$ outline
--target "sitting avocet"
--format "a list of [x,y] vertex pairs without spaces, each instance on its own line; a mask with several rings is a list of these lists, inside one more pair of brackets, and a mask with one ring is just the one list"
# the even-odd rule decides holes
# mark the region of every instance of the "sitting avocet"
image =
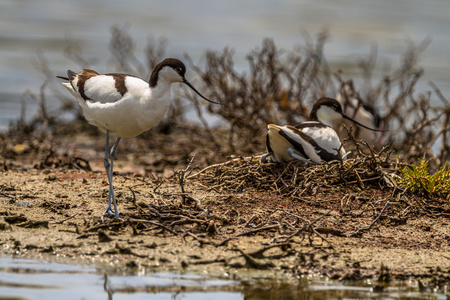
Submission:
[[282,126],[271,124],[268,125],[268,131],[266,139],[267,154],[263,154],[260,161],[265,162],[269,160],[273,162],[285,162],[293,160],[297,160],[303,163],[308,163],[319,164],[325,162],[341,159],[346,159],[347,154],[336,132],[332,127],[333,123],[343,119],[347,119],[358,125],[370,130],[379,131],[382,130],[373,129],[362,124],[344,114],[341,105],[337,100],[329,98],[320,98],[314,105],[310,114],[310,121],[303,122],[295,125],[286,125]]
[[[336,100],[342,105],[343,111],[346,115],[351,117],[358,122],[366,126],[378,129],[382,127],[382,119],[374,107],[368,103],[363,101],[359,95],[355,90],[353,85],[353,81],[349,80],[342,83],[339,93],[336,96]],[[372,131],[358,126],[353,133],[354,137],[359,140],[364,140],[372,146],[380,146],[382,137],[379,132]],[[347,138],[347,133],[341,125],[342,124],[349,126],[351,122],[344,120],[335,124],[333,124],[341,138]]]

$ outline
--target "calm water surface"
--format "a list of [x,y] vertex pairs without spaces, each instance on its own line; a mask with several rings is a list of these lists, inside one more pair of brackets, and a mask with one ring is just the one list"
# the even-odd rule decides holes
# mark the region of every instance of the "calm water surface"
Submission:
[[[302,0],[290,0],[272,1],[268,0],[190,1],[145,0],[123,1],[89,0],[39,0],[0,0],[0,130],[5,129],[9,121],[14,120],[20,115],[21,99],[25,100],[27,116],[31,116],[38,108],[34,101],[21,95],[27,89],[39,94],[39,88],[45,77],[35,69],[38,53],[43,53],[52,72],[63,75],[68,68],[80,69],[63,54],[68,40],[79,44],[83,57],[94,60],[91,67],[107,72],[115,71],[108,68],[110,29],[111,25],[128,26],[128,31],[136,41],[136,52],[139,60],[144,61],[144,50],[149,38],[165,37],[168,41],[168,56],[183,58],[185,52],[198,62],[206,50],[220,50],[227,46],[234,48],[236,67],[243,70],[247,68],[245,56],[250,50],[260,45],[264,37],[272,37],[279,47],[290,49],[304,42],[304,33],[317,34],[322,28],[328,28],[332,36],[325,48],[325,54],[333,70],[341,69],[348,75],[357,79],[360,74],[357,68],[358,61],[367,56],[373,43],[378,43],[379,66],[398,65],[400,57],[410,42],[417,44],[428,37],[433,40],[421,57],[420,65],[425,68],[425,76],[418,88],[418,93],[430,89],[427,82],[431,80],[439,86],[448,98],[450,94],[449,74],[450,60],[450,20],[447,0],[379,0],[343,0],[338,2],[331,0],[310,1]],[[59,104],[49,96],[48,103],[55,107]]]
[[131,275],[117,274],[121,271],[92,266],[75,265],[25,259],[15,259],[8,257],[0,257],[0,299],[151,299],[184,299],[201,300],[205,299],[224,300],[245,299],[249,300],[290,299],[443,299],[448,299],[444,293],[431,291],[419,292],[417,288],[402,286],[394,286],[386,287],[383,292],[373,292],[373,286],[377,283],[367,282],[358,284],[330,282],[322,279],[288,280],[269,280],[265,279],[233,280],[224,276],[220,278],[204,275],[167,273],[169,272],[135,274]]
[[154,299],[242,299],[242,294],[235,292],[226,292],[228,286],[236,285],[237,281],[208,278],[203,276],[188,274],[184,275],[171,273],[159,273],[143,275],[114,275],[107,271],[92,266],[74,265],[25,259],[13,259],[6,257],[0,257],[0,299],[129,299],[129,295],[133,295],[132,299]]

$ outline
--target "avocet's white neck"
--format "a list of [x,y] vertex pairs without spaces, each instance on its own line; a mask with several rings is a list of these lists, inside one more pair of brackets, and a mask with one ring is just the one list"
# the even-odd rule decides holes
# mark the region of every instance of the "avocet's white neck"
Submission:
[[150,97],[149,102],[167,102],[167,106],[169,105],[171,98],[171,84],[175,82],[181,82],[183,81],[180,75],[171,68],[167,66],[159,70],[157,77],[156,85],[150,88],[151,94],[150,92]]
[[342,115],[330,107],[325,105],[322,105],[317,111],[317,120],[322,123],[328,126],[333,127],[333,124],[337,121],[341,120],[342,119]]

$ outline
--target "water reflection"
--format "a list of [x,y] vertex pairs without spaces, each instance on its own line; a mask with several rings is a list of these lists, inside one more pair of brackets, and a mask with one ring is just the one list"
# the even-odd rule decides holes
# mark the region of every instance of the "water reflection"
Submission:
[[[67,264],[39,260],[23,259],[15,259],[8,257],[0,257],[0,299],[129,299],[131,295],[133,299],[190,299],[201,300],[205,299],[226,300],[243,299],[247,300],[294,299],[387,299],[395,298],[404,299],[448,299],[443,291],[436,292],[430,291],[421,291],[416,287],[411,287],[404,283],[393,286],[380,286],[369,281],[360,283],[352,282],[334,282],[318,277],[295,280],[289,279],[268,279],[251,276],[247,279],[233,280],[225,277],[221,278],[204,275],[192,274],[179,274],[166,272],[135,274],[121,274],[125,271],[92,266]],[[245,273],[240,275],[245,278]]]
[[6,257],[0,257],[0,299],[115,299],[128,299],[128,295],[133,294],[133,299],[148,299],[150,293],[153,299],[242,299],[242,295],[238,292],[227,292],[228,287],[239,283],[235,281],[207,278],[203,276],[188,274],[160,273],[141,275],[111,275],[103,269],[99,269],[92,266],[63,264],[59,263],[24,259],[14,259]]

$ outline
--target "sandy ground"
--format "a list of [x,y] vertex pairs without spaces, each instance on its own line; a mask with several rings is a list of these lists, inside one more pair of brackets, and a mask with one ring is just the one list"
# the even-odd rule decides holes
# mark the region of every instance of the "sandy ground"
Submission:
[[[72,164],[56,163],[48,167],[37,167],[36,161],[5,160],[0,175],[0,242],[2,255],[60,259],[84,263],[97,263],[132,272],[139,270],[207,271],[216,274],[247,274],[248,270],[257,270],[269,277],[294,277],[307,274],[325,275],[333,279],[352,279],[377,278],[380,283],[388,283],[392,280],[420,280],[432,285],[443,285],[450,280],[450,221],[448,213],[437,213],[430,208],[441,205],[439,212],[448,210],[448,201],[444,199],[431,200],[408,194],[400,196],[387,187],[367,184],[362,188],[356,184],[320,185],[308,193],[290,197],[273,190],[249,186],[227,189],[225,181],[218,185],[201,179],[194,161],[183,182],[184,194],[181,189],[180,172],[187,165],[174,167],[159,173],[146,173],[148,166],[137,164],[124,155],[117,160],[114,181],[120,217],[102,216],[107,202],[108,187],[101,157],[102,153],[98,151],[91,156],[86,153],[93,171],[74,168],[84,166],[82,160]],[[222,167],[210,167],[205,173],[219,177],[229,171]],[[253,160],[249,163],[259,168],[259,161]]]

